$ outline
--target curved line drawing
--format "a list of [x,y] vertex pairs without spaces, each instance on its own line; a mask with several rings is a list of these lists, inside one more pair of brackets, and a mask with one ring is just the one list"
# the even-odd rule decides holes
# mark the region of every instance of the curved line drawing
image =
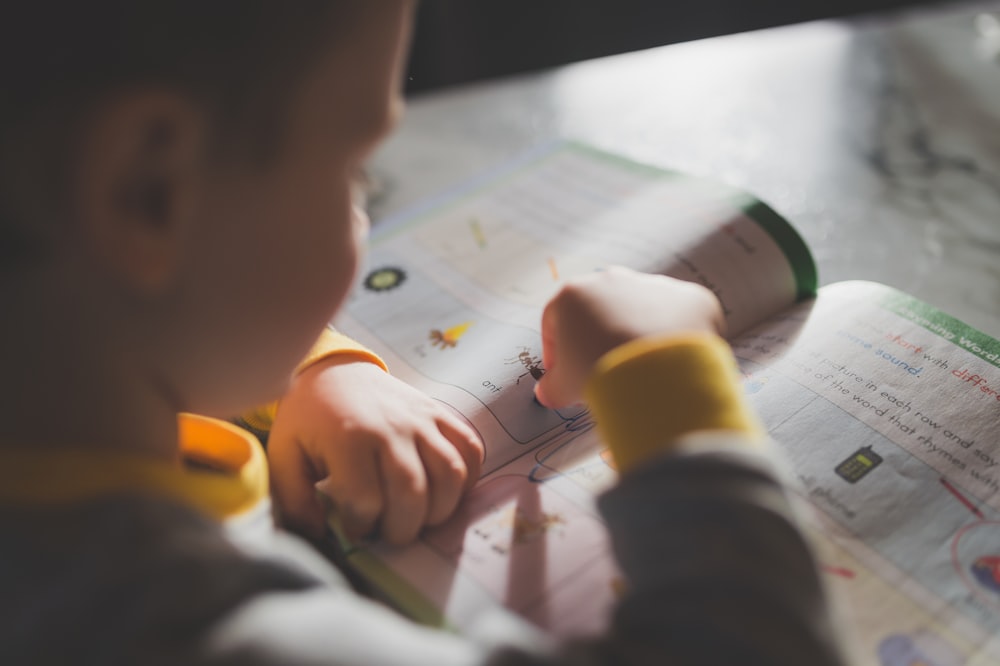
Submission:
[[[1000,592],[990,590],[972,575],[972,569],[967,562],[963,562],[959,549],[961,542],[970,534],[979,529],[994,529],[997,533],[997,539],[992,543],[1000,543],[1000,521],[978,521],[964,526],[957,531],[952,541],[951,547],[952,563],[955,570],[961,580],[970,591],[979,601],[1000,611]],[[1000,556],[1000,546],[997,546],[992,553],[979,553],[976,559],[977,563],[984,556]],[[994,594],[987,593],[988,590]]]

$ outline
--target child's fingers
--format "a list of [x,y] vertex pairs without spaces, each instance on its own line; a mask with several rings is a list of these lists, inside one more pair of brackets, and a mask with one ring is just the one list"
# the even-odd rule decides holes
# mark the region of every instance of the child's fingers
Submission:
[[325,512],[315,495],[314,485],[319,474],[295,440],[282,440],[281,433],[276,432],[269,439],[268,455],[270,470],[271,494],[281,523],[294,530],[314,538],[320,538],[325,530]]
[[451,444],[439,433],[417,443],[427,478],[427,499],[425,521],[426,525],[435,525],[441,523],[450,516],[458,504],[464,490],[468,475],[465,463]]
[[468,490],[478,481],[485,456],[485,446],[477,432],[458,417],[451,414],[447,414],[438,420],[437,425],[440,432],[450,443],[461,457],[466,471],[466,479],[462,491]]
[[443,522],[452,515],[465,491],[477,480],[480,466],[480,458],[476,455],[467,459],[461,455],[456,445],[441,432],[433,432],[427,437],[418,439],[418,448],[427,476],[427,510],[425,521],[427,525],[436,525]]
[[542,356],[545,373],[536,383],[534,389],[535,398],[544,406],[550,408],[556,408],[566,406],[565,383],[562,379],[563,365],[560,361],[559,320],[555,305],[551,301],[543,310],[541,321]]
[[540,380],[536,384],[534,388],[534,395],[537,401],[546,408],[554,409],[562,406],[552,393],[549,387],[553,383],[552,372],[547,370],[546,375]]
[[398,442],[390,442],[390,448],[381,453],[378,467],[382,478],[385,500],[379,527],[379,534],[382,539],[391,544],[404,544],[414,540],[426,520],[428,484],[427,475],[416,446],[407,438],[401,438]]
[[564,366],[552,371],[548,371],[535,386],[535,396],[542,405],[551,409],[562,408],[579,402],[582,397],[582,387],[583,379],[571,368]]
[[[543,312],[541,328],[545,373],[535,386],[535,397],[544,406],[550,408],[564,407],[579,401],[582,394],[582,381],[581,372],[567,348],[571,343],[563,334],[558,301],[552,301]],[[581,335],[578,330],[575,335]]]
[[370,433],[355,433],[355,440],[360,437],[374,438],[370,443],[355,441],[338,448],[327,445],[324,449],[329,475],[316,487],[330,499],[342,527],[348,537],[355,539],[369,536],[380,530],[383,513],[389,500],[383,486],[383,471],[377,450],[385,443],[380,441],[378,435]]

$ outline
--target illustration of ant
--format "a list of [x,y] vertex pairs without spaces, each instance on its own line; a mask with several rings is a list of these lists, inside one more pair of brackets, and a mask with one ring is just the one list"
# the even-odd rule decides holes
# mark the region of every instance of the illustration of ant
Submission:
[[519,384],[521,378],[530,374],[533,379],[537,381],[541,379],[545,373],[545,369],[541,365],[541,360],[531,354],[527,347],[523,347],[521,351],[516,358],[507,359],[506,364],[516,363],[520,363],[527,371],[517,377],[516,384]]

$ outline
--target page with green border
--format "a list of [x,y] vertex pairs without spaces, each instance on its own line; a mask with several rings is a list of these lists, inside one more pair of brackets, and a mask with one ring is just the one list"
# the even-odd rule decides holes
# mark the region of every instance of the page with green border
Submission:
[[962,348],[992,366],[1000,368],[1000,341],[980,331],[920,300],[897,290],[893,289],[885,298],[882,304],[885,308],[913,322],[922,328]]
[[[496,187],[521,172],[564,152],[573,152],[617,165],[628,172],[667,179],[707,180],[686,173],[645,163],[574,140],[557,140],[539,146],[463,182],[387,219],[379,222],[373,232],[372,244],[376,245],[399,234],[465,199]],[[814,297],[819,283],[817,267],[808,246],[792,224],[768,205],[751,194],[717,181],[711,181],[719,190],[728,191],[734,206],[755,222],[772,238],[784,255],[794,275],[797,287],[797,300]]]
[[[767,249],[767,265],[774,267],[772,284],[781,284],[780,306],[789,305],[792,299],[801,300],[815,296],[818,284],[816,265],[807,245],[791,224],[769,206],[746,192],[718,182],[643,163],[578,142],[560,141],[532,151],[467,181],[396,216],[378,223],[378,232],[372,239],[372,254],[384,265],[394,265],[412,251],[413,247],[403,247],[396,256],[391,256],[393,245],[415,242],[426,229],[420,226],[425,222],[432,226],[471,200],[475,201],[496,191],[503,191],[504,186],[519,177],[532,178],[536,170],[548,161],[571,155],[586,164],[610,165],[607,170],[652,183],[692,183],[699,197],[707,192],[718,206],[704,217],[709,222],[716,221],[712,214],[720,211],[719,229],[729,221],[738,219],[741,225],[761,229],[752,237],[762,240],[758,247]],[[450,627],[442,609],[437,607],[400,574],[396,572],[375,552],[359,547],[348,547],[346,563],[378,587],[381,595],[394,606],[417,621],[434,626]],[[733,272],[738,282],[761,265],[761,255],[757,254]],[[379,326],[377,321],[370,330],[399,330],[399,326]],[[658,231],[665,235],[672,233],[670,224],[659,224]],[[374,293],[369,297],[384,299],[400,292]],[[710,240],[727,237],[715,231],[704,234]],[[669,211],[655,219],[670,220]],[[779,264],[782,256],[787,260],[787,269]],[[654,255],[661,245],[650,244]],[[391,349],[402,348],[402,343],[390,345]],[[619,227],[610,227],[611,232],[620,232]],[[380,252],[389,255],[390,259],[383,258]],[[588,190],[587,195],[601,193]],[[494,342],[502,336],[491,336]],[[461,235],[456,232],[446,239]]]

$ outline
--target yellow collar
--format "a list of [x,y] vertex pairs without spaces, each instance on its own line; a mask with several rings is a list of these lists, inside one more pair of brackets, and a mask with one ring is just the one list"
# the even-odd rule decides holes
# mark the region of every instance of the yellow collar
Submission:
[[185,460],[209,466],[212,470],[189,469],[180,464],[129,453],[71,449],[55,451],[37,451],[0,448],[0,504],[56,504],[77,502],[112,493],[129,492],[165,495],[190,505],[215,518],[224,519],[249,510],[268,495],[267,467],[262,448],[252,435],[237,427],[219,420],[183,413],[178,419],[180,452]]

